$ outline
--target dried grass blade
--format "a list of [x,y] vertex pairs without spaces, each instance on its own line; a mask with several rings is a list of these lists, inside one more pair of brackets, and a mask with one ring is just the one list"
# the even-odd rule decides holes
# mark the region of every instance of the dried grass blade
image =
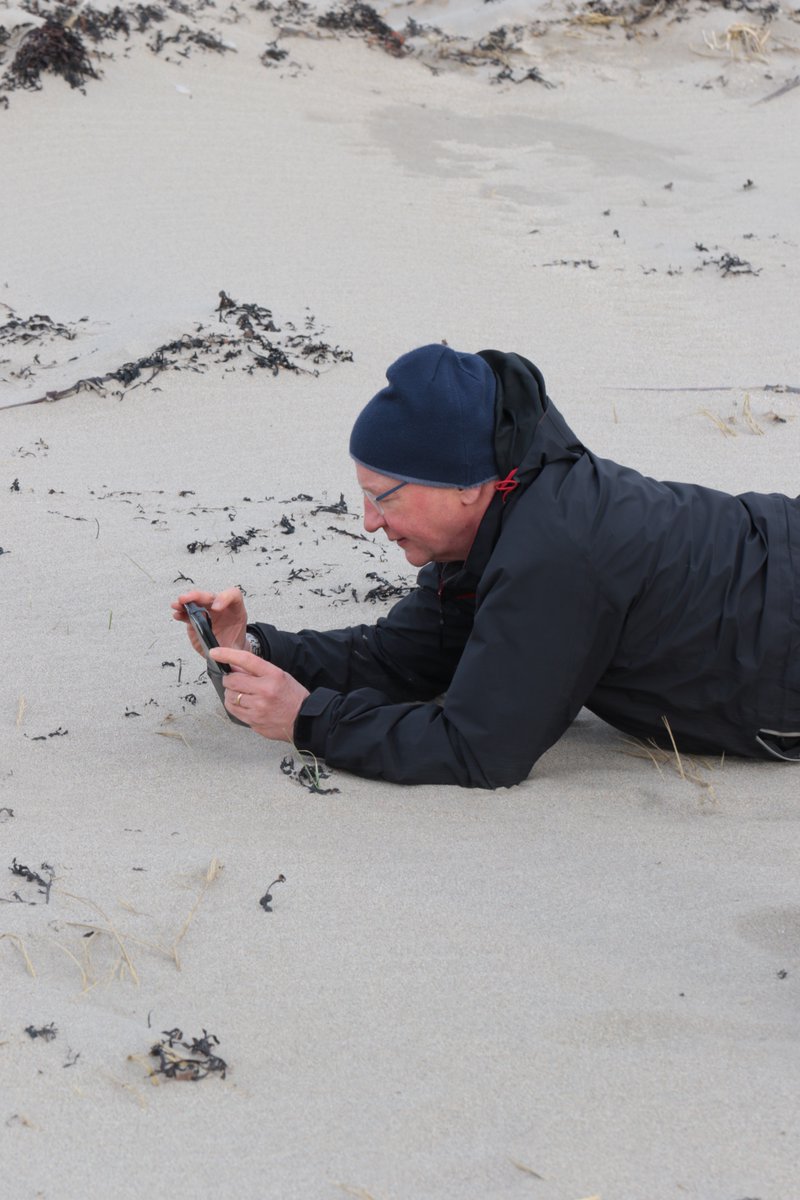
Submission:
[[17,947],[24,958],[27,969],[30,975],[35,979],[37,975],[26,949],[22,938],[15,934],[11,933],[4,933],[0,935],[0,940],[7,938],[14,942]]
[[80,971],[82,979],[82,991],[86,993],[94,987],[97,981],[90,983],[88,975],[78,958],[65,946],[61,943],[55,940],[54,945],[67,955],[73,961]]
[[708,409],[701,409],[701,414],[706,416],[710,420],[711,420],[724,435],[732,437],[737,437],[737,432]]
[[191,910],[172,945],[172,956],[179,971],[181,968],[177,948],[187,931],[208,889],[218,876],[222,868],[222,865],[215,856],[211,861],[205,875],[204,884]]
[[125,946],[122,936],[106,913],[96,904],[88,899],[62,890],[56,889],[63,895],[87,906],[100,914],[107,923],[107,928],[98,931],[110,933],[118,945],[132,978],[133,982],[138,986],[140,981],[136,970]]
[[683,765],[674,737],[668,720],[666,715],[662,715],[662,721],[668,733],[674,752],[677,764],[679,775],[683,780],[686,776]]

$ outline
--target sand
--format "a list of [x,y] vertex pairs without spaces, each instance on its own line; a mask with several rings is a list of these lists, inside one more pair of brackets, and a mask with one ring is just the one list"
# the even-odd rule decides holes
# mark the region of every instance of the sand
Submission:
[[[395,356],[424,341],[516,350],[536,360],[569,423],[595,451],[658,477],[797,494],[800,453],[796,127],[800,88],[764,101],[797,75],[800,31],[786,10],[765,28],[759,15],[713,8],[603,26],[539,5],[509,62],[550,82],[490,82],[500,68],[443,60],[434,37],[400,59],[360,38],[277,33],[267,13],[244,7],[169,18],[235,42],[236,50],[151,53],[148,34],[100,44],[102,77],[79,91],[48,76],[41,92],[12,91],[0,115],[0,323],[42,314],[62,329],[0,344],[2,683],[0,978],[0,1179],[7,1200],[153,1196],[392,1200],[582,1200],[790,1200],[798,1194],[798,773],[742,761],[655,765],[586,711],[521,786],[497,793],[374,783],[336,770],[315,795],[280,768],[288,748],[247,734],[227,721],[168,607],[188,577],[212,589],[241,584],[251,615],[291,629],[373,621],[391,603],[366,594],[411,583],[414,572],[378,538],[360,539],[358,495],[346,447],[350,423]],[[246,349],[226,362],[174,352],[183,370],[143,371],[128,387],[107,375],[181,337],[237,336],[217,312],[220,294],[269,309],[300,372],[254,367]],[[150,1047],[177,1027],[187,1043],[208,1033],[228,1069],[197,1081],[151,1075]],[[409,14],[479,40],[487,6],[412,5],[386,12],[398,30]],[[299,334],[352,353],[352,361],[303,359]],[[755,57],[732,26],[772,32]],[[258,57],[274,39],[290,53],[268,69]],[[15,860],[39,874],[50,889],[8,870]],[[520,19],[506,2],[489,27]],[[258,902],[281,872],[268,913]]]

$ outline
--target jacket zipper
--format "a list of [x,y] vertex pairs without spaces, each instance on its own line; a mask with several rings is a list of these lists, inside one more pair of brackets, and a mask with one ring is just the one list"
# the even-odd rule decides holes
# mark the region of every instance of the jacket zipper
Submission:
[[444,575],[444,565],[439,565],[439,580],[437,590],[437,595],[439,607],[439,649],[442,653],[444,649],[444,613],[443,596],[445,584]]

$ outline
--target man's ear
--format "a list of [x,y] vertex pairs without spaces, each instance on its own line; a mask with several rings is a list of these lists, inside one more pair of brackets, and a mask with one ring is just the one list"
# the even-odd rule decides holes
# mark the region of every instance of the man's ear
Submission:
[[458,489],[459,498],[464,506],[470,506],[480,502],[486,498],[494,488],[494,482],[492,481],[475,487]]

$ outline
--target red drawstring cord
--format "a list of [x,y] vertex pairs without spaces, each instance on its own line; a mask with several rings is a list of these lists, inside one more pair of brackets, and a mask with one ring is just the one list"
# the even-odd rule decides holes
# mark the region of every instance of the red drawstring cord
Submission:
[[517,472],[518,468],[512,468],[505,479],[495,482],[495,490],[501,493],[503,497],[503,503],[505,503],[508,497],[519,485],[519,481],[514,478]]

